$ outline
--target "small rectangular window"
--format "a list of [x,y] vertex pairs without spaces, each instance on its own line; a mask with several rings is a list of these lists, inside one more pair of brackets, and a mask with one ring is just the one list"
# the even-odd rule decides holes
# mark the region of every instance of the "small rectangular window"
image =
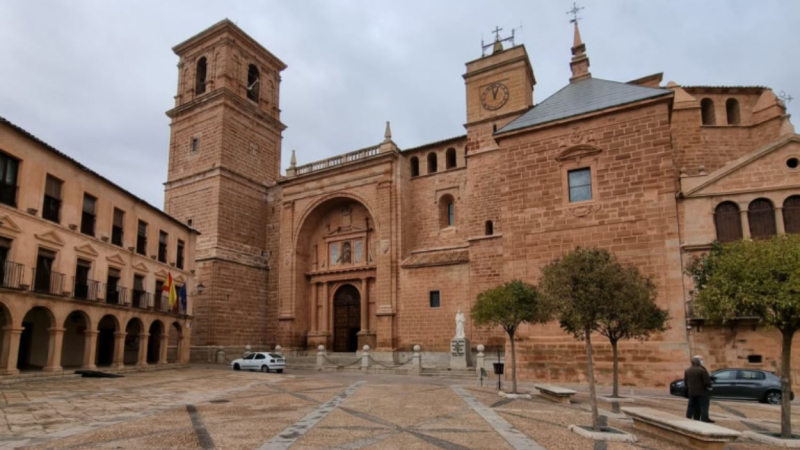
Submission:
[[106,287],[106,302],[112,304],[119,304],[123,301],[122,297],[121,299],[119,282],[120,278],[120,270],[113,268],[109,268],[108,273]]
[[438,308],[441,306],[440,295],[440,291],[430,291],[430,307],[433,308]]
[[448,209],[448,226],[455,226],[455,220],[454,203],[450,202],[452,203],[448,203],[447,207]]
[[581,168],[583,169],[572,170],[568,172],[569,192],[569,202],[577,202],[591,200],[592,196],[591,175],[590,168]]
[[184,267],[184,243],[182,240],[178,240],[177,247],[176,263],[176,267],[179,269],[183,269]]
[[17,181],[19,160],[4,153],[0,153],[0,202],[9,206],[16,207]]
[[159,261],[165,263],[167,262],[167,253],[168,237],[168,233],[160,230],[159,235],[158,258]]
[[124,220],[125,212],[117,208],[114,208],[113,224],[112,229],[112,244],[120,246],[123,246]]
[[330,249],[331,263],[332,266],[337,265],[339,261],[339,251],[338,243],[335,243],[330,245]]
[[95,236],[96,204],[96,198],[86,193],[84,196],[81,226],[81,233],[92,236]]
[[143,221],[139,220],[137,230],[137,240],[136,249],[138,254],[146,256],[147,252],[147,223]]
[[189,227],[193,227],[193,218],[188,218],[187,220],[187,224]]
[[360,240],[355,240],[354,244],[354,261],[355,263],[359,263],[363,261],[363,241],[359,239]]
[[748,363],[753,364],[761,364],[762,362],[762,355],[748,355]]
[[199,138],[195,137],[193,137],[191,141],[191,152],[193,153],[197,153],[199,149]]
[[42,218],[58,223],[60,222],[60,210],[62,202],[62,190],[63,182],[60,180],[48,174],[46,177],[44,200],[42,214]]

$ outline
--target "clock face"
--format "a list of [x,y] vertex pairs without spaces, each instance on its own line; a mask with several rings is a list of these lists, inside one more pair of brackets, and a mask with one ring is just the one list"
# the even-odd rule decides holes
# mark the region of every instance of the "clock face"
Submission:
[[483,91],[481,95],[481,104],[486,110],[493,111],[497,110],[504,106],[509,98],[509,93],[508,89],[503,83],[496,82],[487,86]]

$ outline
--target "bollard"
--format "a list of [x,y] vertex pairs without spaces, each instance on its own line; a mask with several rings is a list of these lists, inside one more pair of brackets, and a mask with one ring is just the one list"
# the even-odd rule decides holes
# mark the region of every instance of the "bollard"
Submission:
[[420,346],[415,344],[413,348],[412,363],[412,370],[418,374],[420,374],[422,370],[421,361]]
[[482,344],[477,345],[476,368],[477,377],[481,378],[481,372],[484,368],[485,364],[485,356],[484,352],[485,348]]
[[325,360],[325,346],[323,345],[319,345],[318,348],[316,363],[318,372],[323,370],[323,368]]
[[367,371],[369,367],[369,352],[370,348],[369,345],[364,345],[362,350],[363,350],[362,356],[361,367],[362,371]]
[[275,353],[279,355],[283,356],[281,352],[282,348],[280,345],[276,345],[275,348]]
[[245,351],[243,355],[243,357],[246,357],[250,352],[251,354],[251,347],[248,343],[245,347]]

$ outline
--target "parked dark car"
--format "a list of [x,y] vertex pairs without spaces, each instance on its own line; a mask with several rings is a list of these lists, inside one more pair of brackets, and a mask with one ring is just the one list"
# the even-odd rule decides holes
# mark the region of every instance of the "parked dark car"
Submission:
[[[781,380],[775,373],[767,371],[750,369],[722,369],[711,374],[712,386],[710,393],[711,398],[723,398],[747,400],[756,400],[764,403],[775,404],[781,404]],[[686,387],[683,379],[673,381],[670,385],[670,395],[686,397]],[[790,399],[795,400],[793,391]]]

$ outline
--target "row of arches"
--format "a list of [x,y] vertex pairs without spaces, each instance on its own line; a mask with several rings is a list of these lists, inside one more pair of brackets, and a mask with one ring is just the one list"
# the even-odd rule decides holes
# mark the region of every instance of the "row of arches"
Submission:
[[[445,157],[446,171],[457,167],[457,154],[455,148],[448,148],[445,153]],[[436,152],[430,152],[427,156],[427,174],[438,173],[438,156]],[[415,156],[410,159],[411,169],[411,176],[414,177],[420,176],[420,167],[419,158]]]
[[[717,125],[715,106],[713,100],[709,98],[703,98],[701,101],[701,107],[702,125]],[[726,120],[728,125],[739,125],[741,122],[740,106],[738,100],[733,98],[726,99]]]
[[[768,238],[781,233],[800,233],[800,196],[796,195],[786,198],[781,208],[775,208],[773,202],[766,198],[758,198],[749,203],[746,214],[742,214],[737,203],[730,201],[725,201],[717,205],[714,214],[717,240],[724,243],[741,239],[745,237],[744,230],[749,231],[749,237],[756,239]],[[743,218],[746,218],[746,227],[743,223]]]
[[[260,82],[260,72],[257,66],[253,64],[248,65],[246,92],[248,99],[258,102],[260,97],[260,90],[259,86]],[[206,92],[207,85],[208,63],[207,58],[204,56],[197,60],[195,71],[195,93],[197,96]]]
[[160,320],[154,320],[147,326],[139,317],[133,317],[123,324],[116,315],[106,314],[95,325],[84,310],[76,310],[69,313],[62,323],[58,323],[52,311],[44,306],[35,306],[28,310],[21,321],[21,327],[15,327],[9,308],[0,301],[0,350],[0,368],[6,373],[17,371],[58,371],[64,368],[75,369],[94,369],[98,367],[120,367],[128,365],[160,364],[178,362],[183,349],[183,329],[177,321],[167,326]]

